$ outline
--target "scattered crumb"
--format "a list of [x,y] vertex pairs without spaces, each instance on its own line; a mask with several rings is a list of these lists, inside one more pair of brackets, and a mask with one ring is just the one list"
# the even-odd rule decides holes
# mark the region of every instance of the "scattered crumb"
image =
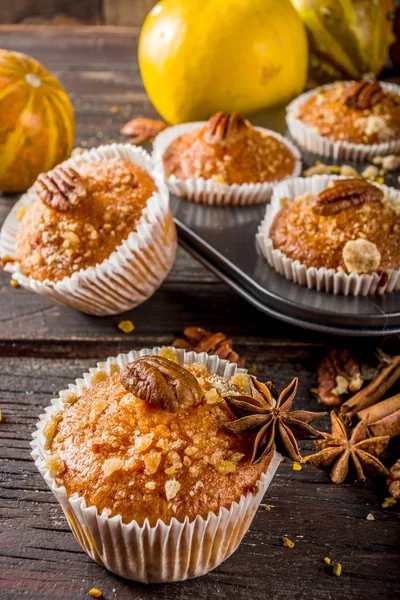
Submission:
[[294,463],[293,461],[292,469],[295,471],[301,471],[303,467],[302,466],[300,463],[295,461]]
[[331,559],[329,557],[325,557],[323,560],[326,565],[331,565]]
[[160,351],[159,356],[169,360],[177,364],[179,364],[178,353],[173,349],[165,346],[160,349]]
[[400,166],[400,156],[393,155],[389,155],[382,158],[382,168],[387,170],[389,171],[393,171],[397,170]]
[[375,519],[374,515],[371,513],[369,513],[366,517],[366,519],[370,521],[374,521]]
[[123,320],[118,323],[118,328],[122,331],[127,334],[132,332],[135,328],[135,327],[132,321],[128,320]]
[[98,598],[102,597],[102,591],[97,588],[93,588],[89,591],[89,595],[94,598]]
[[382,508],[387,508],[392,506],[397,503],[397,502],[396,498],[392,497],[387,497],[382,504]]
[[334,562],[333,567],[333,574],[338,577],[341,576],[342,572],[342,564],[338,562]]
[[2,411],[0,409],[0,421],[1,423],[3,419],[2,415]]
[[285,457],[282,456],[281,459],[281,463],[285,462]]
[[377,167],[373,165],[370,165],[364,169],[361,174],[364,178],[368,179],[372,179],[374,180],[378,175],[379,171]]
[[304,538],[304,535],[297,535],[294,537],[299,538]]
[[359,174],[352,166],[348,165],[342,165],[341,168],[341,175],[348,177],[359,177]]
[[248,369],[249,374],[255,374],[257,372],[257,368],[256,364],[253,363]]
[[111,106],[110,108],[110,112],[114,114],[119,112],[119,107],[117,106]]
[[269,511],[271,511],[271,506],[269,505],[265,505],[264,510],[268,512]]
[[295,543],[287,537],[282,537],[282,543],[283,547],[288,548],[293,548],[295,545]]
[[15,279],[11,279],[10,281],[10,285],[15,288],[18,288],[19,287],[19,283]]

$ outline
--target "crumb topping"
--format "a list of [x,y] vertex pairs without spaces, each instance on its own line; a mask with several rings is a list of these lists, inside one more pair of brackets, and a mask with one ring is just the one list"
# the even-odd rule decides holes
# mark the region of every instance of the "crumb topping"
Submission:
[[342,141],[361,144],[371,144],[394,141],[400,138],[400,95],[383,89],[383,98],[370,108],[362,110],[344,104],[341,100],[345,86],[344,82],[338,82],[336,86],[312,96],[300,107],[296,116],[305,124],[316,129],[319,134],[335,141]]
[[[294,260],[298,260],[307,266],[331,268],[348,272],[352,270],[353,263],[346,264],[344,256],[349,256],[348,248],[344,253],[344,246],[351,241],[362,240],[366,240],[376,248],[374,261],[377,261],[377,251],[381,257],[379,269],[383,271],[400,268],[400,211],[385,198],[382,202],[366,203],[357,207],[352,207],[333,215],[324,216],[313,213],[312,206],[315,199],[313,195],[306,193],[292,201],[282,208],[276,216],[271,227],[270,234],[274,247],[280,249],[285,255]],[[357,241],[356,248],[361,244]],[[349,247],[354,248],[354,243]]]
[[180,179],[197,178],[211,179],[216,183],[229,185],[234,184],[265,182],[282,179],[293,172],[295,164],[295,159],[288,147],[276,138],[248,126],[246,135],[241,137],[229,146],[208,144],[203,138],[206,127],[184,134],[173,141],[164,153],[163,160],[166,176],[174,175]]
[[[93,386],[76,399],[72,392],[63,392],[64,411],[59,411],[47,422],[46,445],[51,449],[47,465],[59,485],[65,485],[69,496],[76,492],[84,497],[88,505],[96,505],[100,514],[105,508],[111,516],[121,514],[123,521],[128,522],[134,519],[141,524],[147,517],[153,526],[159,517],[167,523],[174,516],[179,520],[218,511],[221,506],[227,506],[254,486],[271,459],[269,455],[260,465],[251,465],[252,436],[234,435],[223,428],[223,424],[234,419],[221,395],[224,391],[239,394],[243,391],[232,382],[208,372],[204,365],[195,364],[184,366],[202,382],[203,398],[200,404],[177,413],[166,411],[156,405],[144,402],[125,389],[119,379],[119,372],[100,378],[92,376]],[[236,377],[243,386],[246,379]]]
[[140,167],[120,159],[109,159],[83,164],[75,169],[83,181],[87,194],[78,205],[67,212],[61,212],[45,204],[37,197],[20,216],[20,226],[16,241],[16,256],[23,272],[27,275],[41,281],[47,279],[57,281],[80,270],[100,263],[111,255],[114,250],[126,239],[131,231],[135,231],[148,199],[156,189],[153,179]]

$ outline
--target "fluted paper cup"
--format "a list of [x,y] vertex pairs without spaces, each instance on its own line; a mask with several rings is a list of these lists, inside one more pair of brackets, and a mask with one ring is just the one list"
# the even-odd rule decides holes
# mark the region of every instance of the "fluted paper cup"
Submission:
[[[160,520],[152,528],[147,519],[141,527],[134,520],[126,525],[118,515],[110,518],[104,510],[100,515],[95,506],[87,506],[84,498],[76,494],[69,497],[64,486],[58,485],[46,466],[47,452],[44,447],[43,429],[53,414],[64,407],[60,396],[52,400],[37,424],[31,444],[35,464],[49,487],[59,502],[78,542],[90,557],[109,570],[125,578],[148,583],[178,581],[203,575],[215,568],[235,551],[251,523],[262,499],[281,461],[281,456],[275,451],[268,468],[257,483],[255,493],[248,492],[227,508],[223,507],[217,513],[211,512],[205,518],[198,516],[190,522],[187,517],[182,523],[173,517],[168,525]],[[122,367],[140,356],[159,354],[160,347],[121,354],[102,363],[69,386],[69,390],[79,395],[83,392],[84,386],[91,387],[91,376],[98,371],[109,373],[112,363]],[[180,365],[201,361],[210,372],[229,378],[238,372],[246,373],[245,369],[238,369],[237,365],[213,356],[177,350]]]
[[[113,144],[95,148],[61,163],[74,168],[88,162],[105,159],[118,158],[131,162],[146,170],[154,180],[158,189],[148,200],[138,224],[136,231],[132,231],[107,259],[98,264],[79,271],[56,282],[48,280],[39,281],[27,276],[22,273],[18,264],[9,262],[6,266],[6,270],[13,273],[13,278],[22,286],[34,292],[47,296],[60,303],[93,315],[101,316],[117,314],[136,307],[151,296],[159,287],[172,267],[176,254],[177,240],[176,231],[169,205],[169,195],[160,171],[154,167],[151,157],[143,149],[127,144]],[[19,208],[28,206],[37,196],[32,186],[14,206],[5,220],[0,236],[0,256],[16,257],[15,240],[20,224],[17,219]]]
[[[358,162],[363,162],[368,161],[377,156],[383,156],[400,152],[400,141],[399,139],[384,143],[370,144],[359,144],[347,142],[333,141],[327,137],[321,135],[312,127],[303,123],[297,116],[301,106],[312,97],[317,95],[322,92],[333,88],[337,85],[334,83],[322,86],[314,89],[301,95],[290,103],[287,107],[286,116],[286,121],[289,132],[294,141],[304,150],[311,152],[320,156],[331,158],[335,160],[346,160]],[[400,96],[400,86],[390,83],[381,82],[381,86],[386,90],[396,93]],[[350,81],[345,85],[350,85],[355,82]]]
[[[280,201],[284,198],[292,200],[306,193],[317,194],[326,189],[331,181],[346,178],[339,176],[315,175],[308,178],[298,178],[276,185],[271,202],[267,207],[264,218],[258,228],[256,239],[258,247],[264,257],[273,268],[287,279],[311,289],[337,294],[365,296],[371,294],[380,294],[400,290],[400,268],[391,270],[388,274],[387,280],[382,283],[382,274],[377,272],[364,274],[338,272],[334,269],[307,267],[298,260],[294,260],[285,255],[280,249],[274,248],[270,233],[271,226],[276,216],[282,208]],[[391,202],[400,207],[400,191],[384,185],[373,184],[381,188]]]
[[[246,205],[264,203],[270,199],[275,181],[259,183],[234,184],[230,185],[217,183],[210,179],[196,178],[180,179],[173,175],[166,178],[162,159],[166,150],[175,139],[184,134],[204,126],[207,122],[192,122],[168,128],[157,135],[153,143],[153,159],[164,175],[166,183],[170,192],[180,197],[184,197],[195,202],[213,205]],[[298,150],[289,140],[277,133],[267,129],[256,127],[258,131],[266,133],[274,137],[287,146],[295,159],[295,165],[292,173],[286,177],[300,176],[302,167],[301,156]]]

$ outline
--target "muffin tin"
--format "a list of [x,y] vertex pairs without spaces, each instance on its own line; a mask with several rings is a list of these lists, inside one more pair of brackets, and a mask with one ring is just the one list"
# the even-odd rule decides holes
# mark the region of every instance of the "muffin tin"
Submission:
[[[172,195],[171,204],[181,244],[199,260],[249,302],[265,313],[295,325],[331,334],[355,336],[379,336],[400,333],[400,295],[398,291],[378,296],[359,296],[355,297],[331,294],[308,289],[287,280],[272,269],[257,250],[255,236],[265,212],[265,205],[234,207],[221,207],[195,204]],[[319,157],[306,152],[303,156],[304,168],[313,165]],[[385,177],[386,185],[399,188],[396,174]],[[360,172],[365,166],[353,164]]]

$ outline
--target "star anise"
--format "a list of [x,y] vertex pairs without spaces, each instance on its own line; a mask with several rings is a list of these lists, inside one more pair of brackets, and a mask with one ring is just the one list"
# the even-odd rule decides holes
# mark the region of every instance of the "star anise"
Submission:
[[324,439],[315,442],[320,451],[308,458],[309,462],[319,469],[331,469],[330,476],[333,482],[339,484],[345,480],[349,473],[351,463],[354,468],[357,480],[362,481],[366,479],[365,471],[369,471],[384,475],[388,474],[387,470],[377,457],[386,447],[389,440],[389,436],[374,437],[366,439],[367,431],[367,422],[363,420],[354,428],[349,439],[343,422],[332,410],[331,415],[332,434],[324,433]]
[[322,434],[309,425],[326,414],[300,410],[290,412],[297,389],[298,379],[296,378],[283,390],[279,396],[271,382],[263,384],[251,376],[250,381],[251,395],[223,396],[230,410],[238,419],[224,424],[225,428],[235,433],[253,432],[257,433],[254,443],[252,463],[260,463],[270,451],[275,443],[279,452],[295,461],[300,461],[301,457],[296,439],[312,439],[321,438]]

